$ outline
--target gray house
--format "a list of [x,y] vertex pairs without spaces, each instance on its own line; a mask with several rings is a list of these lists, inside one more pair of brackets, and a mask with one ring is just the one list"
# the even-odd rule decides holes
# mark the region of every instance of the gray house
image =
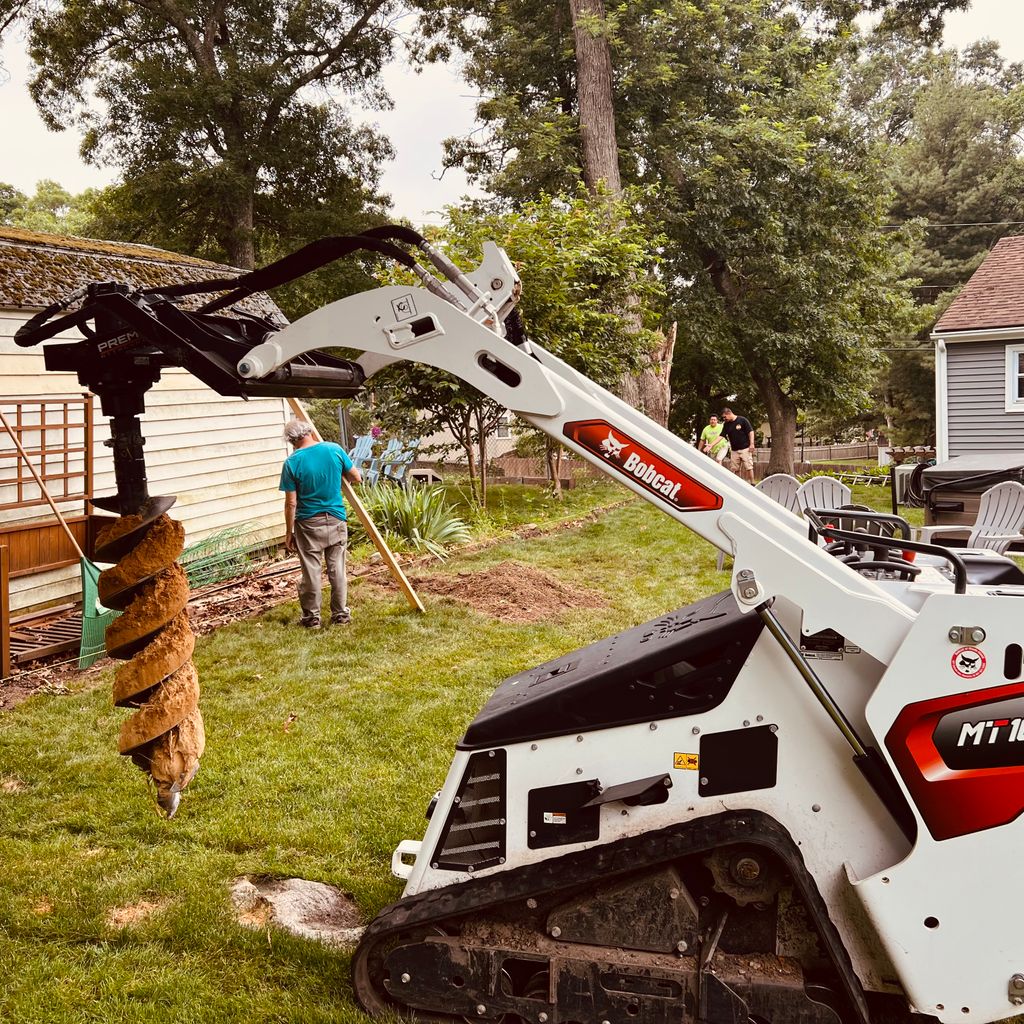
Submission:
[[933,333],[936,349],[936,453],[939,464],[958,457],[1000,453],[1020,453],[1024,463],[1024,236],[1001,238],[936,325]]

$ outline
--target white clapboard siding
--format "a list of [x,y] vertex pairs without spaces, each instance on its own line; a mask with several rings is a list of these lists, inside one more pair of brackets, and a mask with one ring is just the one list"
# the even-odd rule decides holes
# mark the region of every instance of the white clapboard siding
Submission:
[[[172,514],[186,526],[186,543],[193,543],[225,528],[251,523],[255,540],[266,543],[281,540],[284,531],[281,494],[277,491],[281,465],[288,452],[281,433],[290,412],[282,399],[242,399],[220,397],[182,369],[165,370],[160,382],[147,394],[143,428],[150,491],[154,494],[175,494],[178,499]],[[22,349],[12,341],[16,329],[31,315],[27,312],[0,310],[0,407],[4,398],[83,394],[75,375],[45,371],[41,348]],[[80,590],[78,566],[18,578],[11,581],[12,608],[15,612],[78,598]],[[114,492],[113,462],[110,450],[102,444],[110,435],[97,398],[94,402],[94,497]],[[51,518],[46,506],[0,512],[0,523]],[[81,514],[81,502],[64,502],[61,509],[69,514]],[[11,487],[0,487],[0,503],[10,500]],[[61,440],[56,431],[47,436],[55,442]],[[68,334],[66,340],[78,340],[78,335]]]

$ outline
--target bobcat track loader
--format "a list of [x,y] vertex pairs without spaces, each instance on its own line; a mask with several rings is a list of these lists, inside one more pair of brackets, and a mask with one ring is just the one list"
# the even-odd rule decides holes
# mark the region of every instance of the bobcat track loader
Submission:
[[[391,869],[406,882],[402,898],[370,923],[352,961],[354,994],[371,1015],[549,1024],[868,1024],[928,1017],[950,1024],[977,1024],[1013,1016],[1024,1002],[1024,933],[1013,912],[1024,833],[1024,576],[1009,558],[912,543],[895,517],[854,510],[796,517],[526,338],[517,310],[520,280],[503,251],[488,242],[480,268],[465,274],[414,231],[396,227],[320,242],[250,275],[148,290],[97,282],[36,317],[18,333],[27,346],[77,327],[86,340],[46,345],[47,367],[78,372],[112,419],[118,490],[105,507],[149,521],[168,500],[148,496],[139,415],[161,368],[182,365],[222,395],[354,395],[378,369],[401,359],[453,372],[734,558],[730,589],[505,680],[465,731],[422,838],[398,843]],[[236,307],[239,300],[357,250],[391,256],[415,272],[423,287],[384,287],[338,300],[283,328]],[[344,360],[318,350],[340,344],[363,354]]]

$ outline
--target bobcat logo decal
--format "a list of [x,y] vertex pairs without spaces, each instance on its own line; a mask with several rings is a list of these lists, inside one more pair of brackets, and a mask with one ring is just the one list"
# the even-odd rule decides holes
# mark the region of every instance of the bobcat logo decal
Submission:
[[622,451],[626,446],[626,442],[621,442],[615,439],[610,430],[607,437],[601,441],[600,446],[601,451],[606,458],[620,460]]

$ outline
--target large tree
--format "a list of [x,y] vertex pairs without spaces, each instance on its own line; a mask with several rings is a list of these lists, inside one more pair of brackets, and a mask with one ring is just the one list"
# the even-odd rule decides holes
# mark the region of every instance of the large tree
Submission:
[[[863,4],[807,3],[803,11],[817,20],[812,33],[793,3],[734,0],[699,7],[684,0],[643,0],[600,11],[596,0],[588,0],[583,26],[611,47],[618,165],[623,182],[649,185],[658,197],[643,211],[652,227],[666,234],[665,268],[679,328],[680,357],[690,349],[753,380],[773,428],[773,469],[791,469],[797,407],[821,402],[852,409],[865,402],[876,341],[904,325],[906,306],[893,283],[901,268],[898,242],[882,235],[887,185],[879,153],[858,124],[851,124],[840,104],[842,83],[834,62],[845,51],[852,18]],[[450,143],[449,156],[515,203],[540,183],[588,176],[578,59],[580,4],[573,0],[569,18],[535,0],[500,4],[470,45],[469,75],[487,97],[478,108],[490,134]],[[873,4],[892,20],[922,20],[958,3]]]
[[918,228],[907,273],[918,303],[912,335],[892,338],[893,351],[877,385],[878,404],[891,437],[898,443],[934,442],[934,366],[929,335],[938,317],[1000,236],[1019,233],[1024,215],[1024,161],[1021,142],[1024,129],[1024,66],[1006,61],[992,42],[978,43],[962,51],[937,50],[901,33],[876,33],[868,40],[860,60],[851,67],[848,89],[850,112],[891,141],[890,175],[894,199],[887,219],[896,224],[917,222]]
[[295,209],[320,202],[358,214],[376,184],[379,160],[389,152],[386,140],[352,120],[340,100],[346,96],[371,107],[388,104],[378,73],[394,55],[397,35],[394,19],[402,10],[397,0],[316,0],[294,4],[283,0],[105,0],[101,3],[41,0],[0,0],[0,27],[16,12],[27,26],[30,55],[36,68],[29,88],[50,128],[84,127],[83,155],[90,161],[119,167],[124,180],[114,200],[113,219],[136,210],[135,224],[156,225],[163,241],[189,251],[224,256],[236,266],[252,267],[262,239]]

